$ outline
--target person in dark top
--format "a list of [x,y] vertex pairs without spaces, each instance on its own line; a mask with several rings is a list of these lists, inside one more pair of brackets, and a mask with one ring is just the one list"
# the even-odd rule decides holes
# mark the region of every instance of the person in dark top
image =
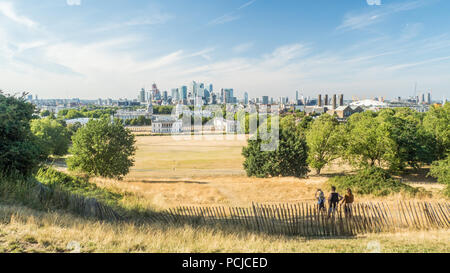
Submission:
[[329,216],[336,211],[336,208],[339,203],[343,198],[340,194],[336,192],[336,187],[334,186],[331,187],[331,192],[328,198],[329,208],[328,216]]

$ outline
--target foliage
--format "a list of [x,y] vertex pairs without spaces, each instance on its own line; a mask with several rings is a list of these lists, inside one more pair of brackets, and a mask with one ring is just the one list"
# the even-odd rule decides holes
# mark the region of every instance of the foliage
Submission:
[[169,105],[161,106],[155,105],[157,106],[153,106],[153,113],[156,114],[170,115],[171,114],[174,107],[173,105]]
[[344,191],[348,188],[352,189],[354,193],[362,195],[368,194],[372,194],[376,196],[385,196],[394,193],[404,192],[410,195],[414,195],[418,193],[419,189],[409,186],[394,178],[384,169],[376,167],[368,167],[362,169],[355,174],[351,175],[339,176],[331,178],[328,183],[336,187],[340,191]]
[[300,133],[300,128],[296,126],[294,118],[291,115],[282,119],[280,123],[279,138],[279,144],[275,151],[263,151],[262,145],[268,141],[261,140],[263,138],[259,134],[257,140],[248,140],[248,146],[243,148],[243,152],[242,153],[245,158],[244,164],[243,164],[248,176],[265,177],[272,176],[287,176],[302,177],[307,174],[309,170],[306,162],[307,158],[307,148],[304,135]]
[[94,198],[103,203],[110,205],[115,205],[121,197],[120,194],[111,192],[106,189],[99,187],[92,183],[89,183],[88,179],[76,176],[73,176],[56,170],[52,168],[41,168],[36,174],[36,178],[43,184],[52,188],[67,192],[88,198]]
[[40,146],[39,141],[32,133],[30,129],[30,120],[34,119],[35,107],[31,104],[25,101],[25,94],[19,97],[4,95],[0,92],[0,172],[7,173],[13,173],[18,172],[25,175],[29,174],[35,170],[46,157],[44,149]]
[[80,128],[72,138],[73,145],[70,152],[74,155],[67,160],[68,165],[71,170],[79,170],[88,174],[93,175],[111,178],[115,178],[119,179],[127,174],[130,168],[134,163],[133,157],[136,151],[135,144],[135,137],[129,130],[125,129],[121,122],[111,122],[105,118],[101,120],[90,120],[84,127]]
[[151,119],[145,118],[145,116],[139,116],[138,118],[130,119],[128,119],[124,121],[124,125],[137,126],[147,126],[151,125]]
[[408,165],[414,168],[418,168],[423,163],[429,164],[433,161],[436,147],[434,139],[431,134],[426,132],[421,124],[421,118],[416,111],[414,111],[408,108],[401,108],[396,110],[386,109],[380,112],[378,117],[382,122],[386,124],[389,131],[389,137],[396,143],[391,154],[386,155],[385,159],[391,170],[403,170]]
[[422,116],[415,111],[404,108],[397,109],[383,109],[377,113],[369,111],[352,115],[348,121],[345,132],[342,136],[343,144],[342,153],[344,158],[354,165],[361,167],[372,166],[386,166],[392,171],[401,171],[408,165],[415,168],[419,168],[423,164],[429,164],[435,159],[436,141],[432,134],[426,130],[422,124]]
[[443,159],[450,151],[450,103],[446,103],[443,107],[434,106],[430,107],[430,109],[426,114],[423,120],[423,125],[426,131],[433,135],[436,139],[437,145],[436,155],[438,159]]
[[45,110],[41,111],[40,115],[43,117],[45,117],[50,116],[51,112],[48,110]]
[[84,126],[79,122],[76,122],[72,124],[68,124],[66,127],[68,131],[68,133],[70,137],[70,138],[82,127]]
[[343,157],[347,159],[351,164],[362,167],[375,165],[382,166],[383,160],[384,160],[395,152],[396,146],[395,141],[390,136],[389,128],[376,113],[369,111],[355,114],[350,117],[346,126],[345,135],[343,135],[343,147],[342,151]]
[[337,119],[327,114],[322,115],[313,122],[310,129],[306,132],[306,139],[308,147],[308,160],[309,166],[315,169],[318,174],[320,174],[323,167],[324,167],[339,156],[338,147],[340,140],[339,126]]
[[446,158],[447,159],[445,159],[438,161],[433,162],[432,166],[431,167],[429,175],[438,179],[438,182],[445,184],[446,184],[446,190],[445,192],[447,196],[450,196],[450,157],[448,154]]
[[89,109],[85,107],[84,107],[79,110],[75,109],[64,109],[59,111],[58,114],[58,118],[63,119],[89,118],[96,119],[109,117],[115,113],[115,109],[113,108],[107,108]]
[[45,118],[43,119],[36,119],[31,121],[31,132],[38,137],[43,148],[44,148],[48,155],[56,155],[61,156],[67,154],[70,142],[69,133],[67,129],[54,119]]

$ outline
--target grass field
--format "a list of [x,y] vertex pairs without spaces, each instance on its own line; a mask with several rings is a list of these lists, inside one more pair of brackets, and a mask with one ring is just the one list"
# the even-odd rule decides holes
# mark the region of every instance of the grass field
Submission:
[[[166,226],[156,223],[137,224],[133,222],[121,222],[111,223],[86,219],[63,212],[42,212],[19,206],[0,205],[0,252],[69,252],[73,243],[80,246],[82,252],[370,252],[374,250],[372,245],[380,245],[380,252],[450,252],[450,230],[410,231],[396,233],[366,234],[351,238],[337,238],[306,240],[300,237],[276,236],[234,229],[230,230],[208,226]],[[329,177],[338,173],[347,173],[353,171],[347,166],[335,165],[324,170],[321,176],[310,174],[308,178],[300,179],[291,177],[259,179],[246,177],[242,164],[241,150],[246,143],[246,139],[232,140],[185,140],[177,141],[165,136],[153,136],[151,137],[137,137],[137,146],[136,163],[129,175],[120,181],[97,178],[90,180],[98,185],[115,191],[132,193],[124,202],[137,203],[141,207],[158,210],[181,205],[202,205],[247,206],[253,202],[268,203],[311,201],[317,188],[323,188],[327,193],[326,182]],[[433,197],[421,197],[434,201],[445,198],[439,193],[442,187],[422,174],[409,174],[404,177],[404,181],[416,186],[424,187],[433,193]],[[356,202],[380,200],[390,202],[404,197],[396,195],[383,198],[364,197],[356,196]],[[64,170],[63,163],[59,168]]]
[[424,231],[415,231],[400,233],[369,234],[352,238],[341,239],[337,238],[308,240],[298,237],[274,236],[245,232],[237,230],[219,230],[207,227],[175,226],[170,227],[153,224],[138,225],[130,223],[108,223],[80,218],[73,215],[58,212],[48,213],[35,211],[24,207],[0,206],[0,252],[70,252],[74,250],[74,246],[79,246],[79,252],[168,252],[172,253],[183,252],[280,252],[284,253],[293,252],[297,253],[306,252],[329,252],[333,253],[350,252],[365,253],[374,251],[381,252],[441,252],[446,253],[450,252],[450,232],[441,230]]
[[[331,175],[350,172],[352,170],[349,166],[336,164],[324,170],[320,177],[312,173],[306,178],[281,177],[261,179],[247,177],[242,166],[244,159],[241,154],[242,148],[247,143],[245,138],[229,140],[225,139],[220,141],[207,139],[197,140],[175,140],[168,136],[154,136],[150,137],[137,137],[138,150],[136,156],[136,163],[127,177],[122,181],[117,181],[97,178],[93,180],[99,185],[116,187],[139,194],[148,204],[161,208],[173,207],[180,205],[214,205],[247,206],[253,202],[266,203],[312,201],[317,188],[322,188],[325,192],[329,191],[325,183]],[[443,187],[427,177],[425,173],[406,176],[404,181],[413,183],[413,185],[423,187],[434,193],[433,200],[443,197],[438,193]],[[385,198],[357,197],[356,201],[371,200],[396,200],[402,196],[392,196]]]

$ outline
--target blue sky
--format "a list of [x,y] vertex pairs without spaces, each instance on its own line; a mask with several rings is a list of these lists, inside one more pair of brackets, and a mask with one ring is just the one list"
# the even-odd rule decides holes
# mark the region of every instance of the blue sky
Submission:
[[149,87],[155,81],[162,91],[187,84],[193,80],[214,84],[215,88],[234,88],[239,96],[246,90],[253,97],[265,95],[294,97],[296,89],[308,97],[321,93],[343,92],[347,97],[366,98],[376,96],[392,97],[413,95],[416,81],[419,92],[431,90],[435,99],[450,96],[450,1],[444,0],[235,0],[46,0],[0,0],[0,88],[11,92],[28,91],[43,98],[57,97],[102,98],[136,97],[141,86]]

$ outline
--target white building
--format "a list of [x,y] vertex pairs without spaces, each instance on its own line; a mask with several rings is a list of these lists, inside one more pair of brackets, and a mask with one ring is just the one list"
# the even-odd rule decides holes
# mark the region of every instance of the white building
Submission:
[[118,110],[114,116],[114,118],[118,118],[123,120],[136,119],[140,117],[140,116],[144,116],[147,119],[151,119],[153,114],[153,107],[151,103],[149,103],[146,109],[139,109],[135,111],[122,110]]
[[152,122],[152,132],[155,133],[167,134],[172,133],[181,133],[182,131],[182,120],[174,118],[175,117],[169,116],[157,116]]

